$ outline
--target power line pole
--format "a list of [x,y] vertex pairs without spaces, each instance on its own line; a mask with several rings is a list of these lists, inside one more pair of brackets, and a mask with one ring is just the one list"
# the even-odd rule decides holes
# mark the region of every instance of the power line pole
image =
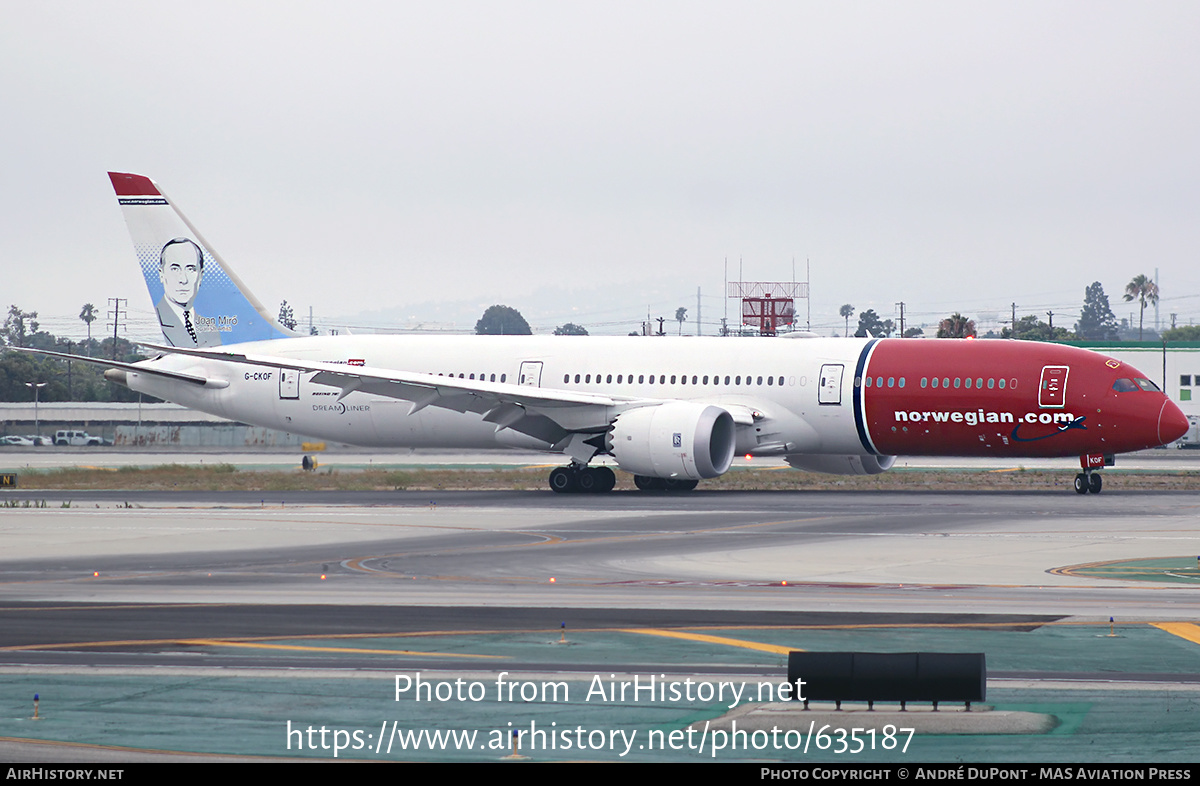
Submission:
[[900,321],[900,337],[904,337],[905,327],[904,328],[905,322],[904,313],[905,303],[902,301],[896,304],[900,307],[899,323]]
[[109,303],[114,307],[109,313],[112,319],[113,329],[113,336],[112,359],[115,363],[117,360],[117,348],[119,317],[123,303],[127,309],[127,299],[121,298],[108,298]]

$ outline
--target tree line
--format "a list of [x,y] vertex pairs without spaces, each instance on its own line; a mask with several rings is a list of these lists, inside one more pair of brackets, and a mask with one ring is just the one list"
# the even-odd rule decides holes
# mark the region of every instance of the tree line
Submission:
[[[1144,326],[1145,310],[1159,301],[1158,286],[1145,275],[1138,275],[1127,285],[1123,297],[1126,302],[1137,302],[1139,311],[1136,330],[1124,320],[1118,321],[1111,308],[1109,300],[1100,282],[1094,282],[1086,288],[1079,318],[1071,329],[1054,323],[1054,312],[1047,312],[1048,321],[1035,314],[1022,316],[1003,328],[999,335],[990,332],[984,337],[994,337],[1044,341],[1100,341],[1161,339],[1167,341],[1200,341],[1200,326],[1171,327],[1158,334],[1148,335]],[[975,322],[957,311],[939,322],[937,338],[978,337]],[[894,321],[881,319],[873,309],[860,313],[855,336],[892,336],[897,330]],[[852,304],[844,304],[839,311],[845,322],[845,334],[849,335],[849,321],[855,310]],[[903,338],[923,336],[923,330],[917,327],[903,330]]]
[[[139,401],[139,394],[122,386],[109,383],[103,376],[103,367],[17,352],[1,352],[0,357],[0,401],[33,401],[34,393],[30,386],[45,383],[36,396],[42,402],[89,401]],[[83,341],[61,338],[41,329],[36,311],[25,311],[14,305],[10,306],[0,334],[0,346],[18,346],[92,357],[114,358],[122,362],[136,362],[147,358],[135,345],[123,338],[98,340],[91,337],[91,322],[96,319],[95,307],[86,303],[79,317],[88,325],[89,338]],[[151,397],[143,397],[143,401],[158,401]]]

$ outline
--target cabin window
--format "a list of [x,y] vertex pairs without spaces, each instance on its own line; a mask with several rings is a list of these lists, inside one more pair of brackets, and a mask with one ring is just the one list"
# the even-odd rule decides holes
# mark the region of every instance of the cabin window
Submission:
[[768,376],[767,379],[767,385],[769,386],[773,386],[774,378],[773,376]]
[[868,376],[868,377],[865,378],[864,383],[864,387],[868,387],[868,388],[872,386],[872,378]]
[[988,389],[993,389],[995,385],[995,381],[994,378],[989,378],[988,381]]
[[964,382],[964,384],[967,389],[971,389],[972,387],[973,380],[970,378],[966,378]]
[[612,383],[612,375],[608,374],[606,378],[606,383]]
[[644,382],[644,375],[638,375],[638,383],[641,384]]
[[[694,374],[691,379],[691,383],[692,385],[696,385],[697,383],[698,377]],[[704,379],[706,381],[703,383],[707,384],[707,375]]]
[[709,383],[709,377],[708,375],[704,375],[702,379],[704,385],[708,385]]
[[983,379],[981,378],[976,378],[975,384],[975,388],[982,389],[983,385]]
[[893,377],[889,377],[887,382],[887,386],[890,388],[894,387],[895,380]]
[[931,382],[932,388],[937,389],[939,386],[939,381],[941,381],[937,378],[932,378]]
[[580,374],[576,374],[574,378],[574,382],[577,384],[580,383],[581,379],[581,375]]
[[1006,380],[1002,378],[1000,379],[999,380],[998,385],[999,389],[1005,389]]
[[954,381],[954,387],[957,389],[961,387],[961,378],[955,378]]
[[670,379],[670,383],[674,385],[675,383],[676,385],[676,375],[671,375]]
[[903,388],[905,387],[905,377],[900,377],[898,381],[898,387]]
[[921,388],[924,389],[927,387],[927,378],[922,377],[921,382]]

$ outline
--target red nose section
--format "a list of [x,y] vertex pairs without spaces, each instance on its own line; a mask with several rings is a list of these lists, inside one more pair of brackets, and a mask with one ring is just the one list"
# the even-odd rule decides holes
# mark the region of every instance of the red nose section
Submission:
[[1186,417],[1174,402],[1166,400],[1160,412],[1158,427],[1158,435],[1160,444],[1167,444],[1181,438],[1189,429],[1189,424]]

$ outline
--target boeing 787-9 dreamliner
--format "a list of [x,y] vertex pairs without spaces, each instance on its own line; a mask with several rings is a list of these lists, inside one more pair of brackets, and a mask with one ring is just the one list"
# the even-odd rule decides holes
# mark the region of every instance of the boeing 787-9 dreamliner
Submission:
[[155,183],[142,175],[110,173],[164,336],[155,358],[134,364],[107,362],[106,378],[135,390],[231,420],[362,446],[479,449],[505,447],[562,454],[568,462],[550,472],[549,485],[556,492],[606,492],[617,480],[608,466],[588,466],[598,456],[608,456],[644,490],[686,490],[728,471],[735,455],[779,456],[794,468],[837,474],[875,474],[891,468],[897,455],[985,457],[1079,457],[1081,468],[1074,485],[1079,494],[1101,492],[1100,470],[1116,454],[1167,444],[1187,432],[1187,418],[1145,374],[1117,360],[1083,349],[1040,342],[796,337],[766,339],[507,336],[301,336],[280,325]]

